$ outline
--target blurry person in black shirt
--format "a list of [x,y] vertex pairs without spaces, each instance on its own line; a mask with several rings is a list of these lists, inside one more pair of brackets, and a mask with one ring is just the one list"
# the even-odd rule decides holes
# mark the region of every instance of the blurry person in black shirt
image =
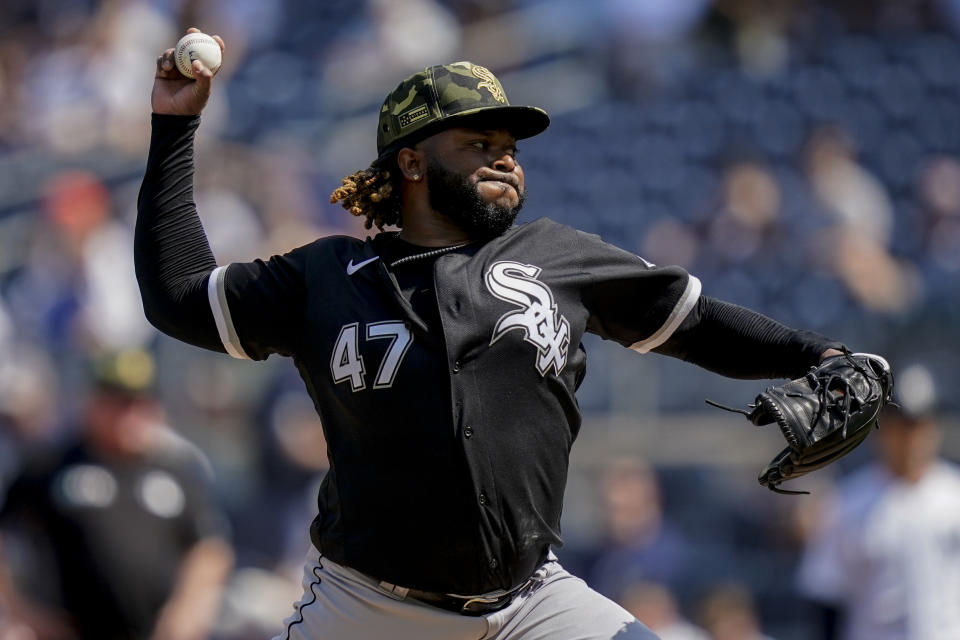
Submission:
[[99,359],[94,366],[94,383],[85,406],[77,440],[58,451],[30,462],[9,489],[2,513],[4,551],[0,566],[0,602],[5,604],[8,628],[25,628],[36,638],[96,638],[100,640],[199,640],[208,636],[219,606],[221,588],[232,567],[233,553],[227,540],[225,520],[210,499],[207,474],[188,445],[165,426],[160,405],[150,392],[154,360],[142,351],[125,351]]

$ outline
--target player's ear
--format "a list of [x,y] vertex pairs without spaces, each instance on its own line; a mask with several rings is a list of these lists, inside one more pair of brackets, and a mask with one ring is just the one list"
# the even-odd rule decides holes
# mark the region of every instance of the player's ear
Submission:
[[397,159],[398,168],[403,175],[405,179],[417,182],[422,179],[426,172],[424,154],[409,147],[405,147],[398,152]]

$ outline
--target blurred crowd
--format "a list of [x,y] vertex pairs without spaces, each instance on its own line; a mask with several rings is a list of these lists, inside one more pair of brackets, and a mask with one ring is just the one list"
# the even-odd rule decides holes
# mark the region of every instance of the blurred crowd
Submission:
[[[27,465],[86,438],[89,407],[102,400],[103,378],[92,363],[139,353],[150,360],[151,433],[186,450],[207,479],[195,483],[224,521],[188,539],[230,541],[223,598],[211,638],[261,637],[274,630],[294,599],[317,487],[326,467],[323,433],[293,366],[279,358],[256,366],[201,352],[160,335],[144,321],[131,261],[135,202],[150,136],[149,97],[156,56],[192,25],[224,37],[228,50],[198,137],[197,205],[219,263],[265,257],[330,233],[366,235],[358,221],[327,199],[341,177],[368,165],[375,155],[374,131],[379,103],[400,78],[427,65],[469,58],[497,72],[513,103],[543,105],[553,118],[547,133],[520,145],[530,195],[521,220],[549,215],[659,263],[681,264],[704,281],[704,293],[756,309],[795,327],[812,329],[890,358],[896,370],[918,364],[938,386],[935,406],[949,418],[959,412],[960,348],[960,0],[594,0],[345,0],[266,2],[240,0],[5,0],[0,7],[0,505]],[[668,639],[819,638],[815,620],[824,607],[796,603],[817,596],[791,576],[829,507],[829,472],[813,501],[772,500],[751,484],[750,470],[703,466],[696,455],[665,465],[640,448],[578,468],[564,517],[573,524],[561,561],[626,606]],[[579,394],[588,419],[630,411],[637,432],[659,417],[701,412],[702,400],[748,389],[654,355],[630,365],[599,339],[588,344],[592,368]],[[37,586],[40,568],[14,536],[0,538],[0,639],[31,638],[22,627],[4,627],[12,605],[2,597],[5,575],[53,606],[59,597]],[[866,446],[841,471],[869,461]],[[830,607],[843,604],[836,585]]]

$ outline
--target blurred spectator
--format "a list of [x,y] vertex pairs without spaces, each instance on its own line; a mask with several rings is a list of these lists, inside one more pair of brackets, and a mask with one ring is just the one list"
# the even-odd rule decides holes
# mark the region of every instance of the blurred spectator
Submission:
[[55,174],[47,184],[43,203],[46,226],[39,227],[27,266],[11,280],[8,296],[19,327],[37,332],[36,338],[61,350],[98,348],[111,349],[143,346],[156,333],[143,317],[138,290],[133,273],[133,259],[129,247],[132,242],[132,229],[113,217],[110,192],[98,177],[88,172],[77,170]]
[[662,85],[671,83],[692,66],[695,49],[685,45],[687,36],[696,26],[709,7],[709,0],[650,0],[643,2],[628,0],[604,0],[596,4],[605,21],[603,27],[607,33],[606,46],[610,47],[609,71],[613,90],[623,96],[642,95]]
[[133,0],[124,2],[66,3],[44,6],[38,10],[39,27],[51,31],[43,43],[29,42],[30,70],[21,80],[25,88],[23,99],[19,106],[30,140],[65,154],[79,153],[107,144],[129,151],[140,149],[149,140],[149,131],[142,117],[143,104],[138,98],[149,91],[149,84],[141,70],[152,65],[157,50],[163,50],[175,35],[174,26],[167,15],[147,1]]
[[321,424],[311,401],[298,379],[289,374],[279,376],[273,383],[258,417],[260,440],[257,447],[260,456],[259,475],[255,495],[246,500],[238,513],[231,514],[236,530],[235,542],[239,568],[234,574],[225,593],[224,609],[217,631],[230,640],[261,640],[276,634],[278,622],[288,615],[291,603],[302,595],[301,575],[304,556],[310,546],[309,525],[316,513],[318,488],[329,467],[326,442]]
[[601,502],[604,509],[606,532],[597,556],[588,572],[588,581],[595,590],[618,601],[630,585],[640,582],[655,582],[672,589],[679,586],[689,559],[689,544],[683,533],[667,519],[662,508],[660,490],[654,471],[645,463],[635,458],[618,458],[609,464],[600,481]]
[[0,360],[0,506],[4,501],[4,496],[14,478],[18,476],[25,462],[40,450],[51,445],[55,437],[57,411],[55,399],[58,395],[58,383],[53,364],[45,351],[37,346],[18,343],[11,340],[5,343],[0,339],[0,347],[4,355]]
[[686,620],[680,613],[677,602],[669,590],[661,585],[647,582],[631,585],[626,590],[619,603],[638,619],[642,619],[662,640],[710,640],[705,632]]
[[931,217],[935,221],[939,219],[960,216],[960,162],[955,158],[947,156],[938,156],[929,162],[921,176],[920,185],[920,198],[929,209]]
[[723,184],[723,208],[709,220],[708,247],[710,254],[732,263],[742,262],[777,245],[776,240],[772,235],[775,231],[780,213],[780,190],[769,170],[761,165],[752,163],[738,163],[727,169]]
[[642,254],[655,264],[675,264],[689,268],[694,264],[699,250],[698,239],[687,225],[671,217],[663,217],[654,222],[650,227],[641,244]]
[[700,606],[700,622],[707,631],[711,640],[772,640],[761,632],[761,627],[750,593],[741,585],[726,585],[714,588],[704,598]]
[[371,89],[382,87],[407,73],[436,63],[438,59],[447,60],[454,56],[460,45],[461,28],[450,11],[435,0],[410,0],[400,3],[383,0],[368,0],[366,20],[357,29],[347,32],[331,44],[324,72],[328,88],[338,102],[348,104],[352,101],[361,104],[375,99]]
[[793,3],[780,1],[774,2],[763,0],[720,0],[715,2],[713,10],[730,22],[734,47],[740,64],[748,73],[759,76],[771,75],[780,70],[787,63],[789,55],[789,44],[786,31],[803,12]]
[[[316,497],[319,486],[329,468],[326,439],[318,416],[309,397],[291,374],[278,376],[269,390],[265,404],[260,411],[258,422],[263,422],[258,445],[261,478],[256,496],[250,498],[242,511],[235,515],[238,551],[249,556],[250,564],[288,574],[299,582],[304,555],[310,547],[308,528],[316,512]],[[284,613],[290,604],[285,602]],[[282,615],[270,621],[275,623]]]
[[852,295],[866,308],[882,312],[903,312],[916,302],[918,289],[914,270],[896,260],[888,253],[895,218],[892,204],[882,183],[855,160],[852,141],[841,129],[823,128],[815,132],[809,143],[808,156],[808,174],[815,193],[835,219],[835,225],[815,239],[816,249],[825,263],[845,284]]
[[927,257],[945,271],[954,272],[960,271],[960,163],[955,157],[941,156],[933,159],[927,166],[921,175],[918,195],[926,210],[923,232],[923,247]]
[[900,372],[896,394],[900,407],[889,407],[873,440],[877,446],[878,460],[847,477],[838,487],[836,497],[824,517],[819,533],[811,542],[799,567],[798,580],[801,591],[818,604],[825,628],[821,637],[851,640],[943,640],[960,638],[960,469],[937,457],[941,434],[936,418],[934,381],[926,368],[916,365]]
[[883,184],[856,161],[852,140],[846,132],[838,128],[824,127],[814,132],[808,144],[807,157],[809,178],[816,194],[843,228],[848,229],[882,247],[888,246],[892,228],[893,216],[892,205]]
[[[153,377],[153,361],[145,352],[127,351],[101,359],[96,366],[96,384],[89,397],[79,441],[29,466],[9,490],[3,509],[3,561],[0,566],[0,606],[7,611],[7,620],[0,622],[38,639],[98,638],[104,639],[200,640],[208,636],[218,610],[221,588],[232,566],[232,552],[226,540],[225,521],[209,498],[206,473],[197,463],[195,452],[175,437],[163,423],[161,409],[148,391]],[[60,585],[56,593],[49,588],[54,581]]]

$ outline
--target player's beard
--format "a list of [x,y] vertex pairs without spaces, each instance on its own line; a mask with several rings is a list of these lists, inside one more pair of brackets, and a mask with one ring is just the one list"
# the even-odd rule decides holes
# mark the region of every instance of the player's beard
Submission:
[[478,185],[472,183],[468,177],[446,169],[436,162],[428,160],[427,164],[430,204],[433,209],[449,218],[473,240],[486,240],[500,235],[512,226],[525,201],[525,193],[518,190],[518,203],[512,207],[507,207],[485,201],[479,192]]

